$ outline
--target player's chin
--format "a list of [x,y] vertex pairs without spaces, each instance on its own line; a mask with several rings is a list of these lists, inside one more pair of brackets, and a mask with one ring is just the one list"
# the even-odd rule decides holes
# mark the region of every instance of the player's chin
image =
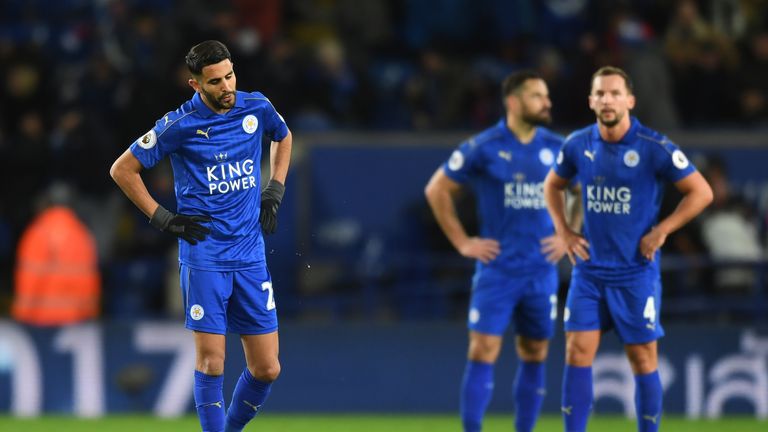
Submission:
[[226,108],[230,108],[234,106],[235,102],[235,95],[233,94],[229,94],[219,99],[219,102],[222,106]]

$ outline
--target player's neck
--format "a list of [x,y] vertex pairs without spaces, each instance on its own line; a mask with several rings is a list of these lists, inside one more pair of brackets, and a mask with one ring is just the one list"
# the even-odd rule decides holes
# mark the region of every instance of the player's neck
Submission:
[[520,143],[527,144],[533,140],[536,132],[536,126],[513,116],[507,116],[506,121],[507,128],[514,134]]
[[630,115],[626,115],[619,123],[611,127],[606,126],[598,121],[599,131],[601,137],[603,141],[610,142],[618,142],[624,137],[631,127],[631,122],[629,116]]

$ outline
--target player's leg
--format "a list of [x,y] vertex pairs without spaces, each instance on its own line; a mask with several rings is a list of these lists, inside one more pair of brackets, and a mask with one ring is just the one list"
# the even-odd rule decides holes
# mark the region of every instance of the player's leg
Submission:
[[258,335],[242,335],[241,339],[245,354],[247,366],[239,378],[234,391],[231,405],[227,414],[227,432],[241,431],[244,427],[258,412],[270,393],[272,384],[280,374],[280,364],[278,358],[279,345],[277,331],[268,334]]
[[648,343],[625,345],[625,350],[629,359],[635,378],[636,387],[635,398],[638,426],[638,432],[653,432],[658,431],[662,409],[663,391],[658,369],[657,342],[653,341]]
[[194,398],[199,419],[203,432],[220,432],[224,430],[225,411],[223,393],[223,380],[225,349],[225,336],[221,334],[215,334],[195,331],[194,336],[196,351],[196,365],[194,385]]
[[592,365],[601,339],[601,329],[608,328],[610,324],[603,297],[603,292],[597,284],[590,280],[580,276],[574,272],[569,290],[564,316],[566,335],[566,364],[564,368],[561,405],[566,432],[585,432],[592,406],[593,392]]
[[639,432],[656,432],[660,424],[663,401],[663,391],[658,369],[657,339],[663,336],[664,332],[657,315],[660,307],[661,285],[657,274],[635,280],[623,286],[607,290],[609,304],[618,335],[625,344],[625,350],[635,377],[635,402]]
[[490,271],[485,271],[474,277],[468,320],[469,334],[469,346],[466,366],[462,382],[460,398],[460,410],[462,422],[465,432],[480,431],[483,417],[492,396],[494,385],[494,366],[502,345],[502,335],[508,326],[514,302],[509,290],[507,277]]
[[556,270],[552,268],[547,274],[539,274],[521,286],[525,293],[520,299],[514,311],[514,318],[516,333],[516,349],[519,361],[513,388],[515,403],[515,427],[518,432],[528,432],[532,431],[538,418],[546,391],[545,370],[545,362],[548,353],[549,341],[554,332],[554,324],[557,317],[557,293],[558,282]]
[[185,326],[193,331],[196,351],[196,368],[194,376],[194,398],[202,430],[208,432],[220,432],[224,430],[224,422],[225,410],[223,394],[223,378],[225,351],[226,315],[226,300],[231,292],[232,277],[230,273],[214,272],[198,270],[183,265],[179,267],[183,301],[187,312]]
[[545,366],[549,343],[548,339],[533,339],[521,336],[516,336],[516,350],[520,361],[517,369],[513,388],[515,403],[515,427],[517,432],[528,432],[532,431],[538,418],[543,401],[546,393]]
[[235,286],[228,310],[228,322],[229,330],[240,334],[247,364],[236,384],[226,421],[226,432],[240,432],[256,414],[267,398],[271,390],[272,382],[276,380],[280,372],[280,364],[278,359],[279,349],[276,309],[270,278],[266,269],[235,272]]
[[487,334],[474,331],[469,332],[469,346],[466,366],[462,382],[460,406],[462,421],[465,432],[480,431],[484,415],[492,396],[494,385],[494,366],[499,354],[502,344],[502,337],[498,335]]

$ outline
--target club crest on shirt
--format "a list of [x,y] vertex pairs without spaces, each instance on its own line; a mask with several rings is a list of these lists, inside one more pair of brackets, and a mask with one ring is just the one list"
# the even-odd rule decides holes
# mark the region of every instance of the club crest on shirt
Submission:
[[684,169],[688,167],[689,163],[687,158],[684,153],[680,150],[675,150],[672,154],[672,158],[674,166],[679,169]]
[[190,316],[193,320],[198,321],[204,317],[204,311],[203,307],[198,304],[195,304],[190,307],[190,313],[189,311]]
[[539,158],[542,164],[549,166],[554,162],[554,155],[552,151],[548,148],[544,148],[540,150],[539,154]]
[[243,129],[246,133],[251,134],[257,130],[258,126],[258,120],[254,115],[250,114],[243,119],[242,124]]
[[455,150],[451,155],[448,164],[448,168],[453,171],[457,171],[463,166],[464,162],[464,156],[459,150]]
[[638,165],[640,160],[640,157],[637,151],[633,150],[628,150],[624,155],[624,156],[623,160],[626,166],[630,167],[634,167]]
[[156,145],[157,140],[157,136],[155,130],[151,129],[136,142],[141,148],[146,149],[150,149]]

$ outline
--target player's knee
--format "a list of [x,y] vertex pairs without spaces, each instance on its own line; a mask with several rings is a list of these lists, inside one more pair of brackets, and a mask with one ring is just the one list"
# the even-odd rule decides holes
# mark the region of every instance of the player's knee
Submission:
[[477,361],[487,363],[495,363],[500,350],[500,344],[495,343],[494,341],[490,341],[486,339],[477,339],[471,341],[469,347],[468,358],[473,361]]
[[649,350],[627,350],[628,359],[632,368],[634,374],[647,374],[655,371],[658,367],[657,355]]
[[517,347],[518,355],[521,360],[528,362],[541,362],[545,361],[548,353],[548,341],[544,340],[520,340]]
[[248,367],[249,371],[254,378],[260,381],[265,382],[272,382],[276,380],[280,374],[281,370],[281,366],[279,362],[275,362],[267,366],[263,366],[259,367],[251,366]]
[[584,367],[591,365],[594,359],[594,350],[589,347],[582,344],[574,343],[568,343],[566,347],[566,362],[568,365]]
[[224,357],[219,355],[210,355],[208,356],[204,356],[197,361],[197,369],[205,374],[210,375],[218,376],[223,374],[224,370]]

